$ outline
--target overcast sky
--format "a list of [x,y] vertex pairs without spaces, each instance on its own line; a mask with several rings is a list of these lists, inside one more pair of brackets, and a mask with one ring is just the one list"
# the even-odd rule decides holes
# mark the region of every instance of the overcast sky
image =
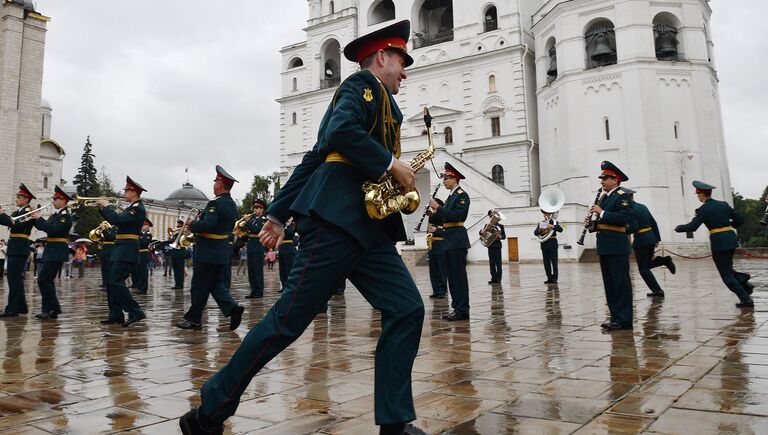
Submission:
[[[37,10],[53,19],[48,25],[43,94],[53,107],[52,135],[67,151],[63,177],[70,182],[77,170],[85,138],[90,134],[98,168],[105,167],[117,187],[121,187],[127,173],[150,190],[146,196],[163,199],[185,181],[184,167],[190,167],[190,181],[210,196],[214,164],[220,164],[243,182],[232,192],[236,198],[242,198],[254,174],[269,174],[279,169],[279,106],[274,100],[280,96],[281,47],[303,41],[308,12],[306,0],[265,1],[261,0],[218,2],[199,0],[37,0]],[[765,83],[759,82],[767,62],[768,38],[758,36],[764,28],[765,0],[713,1],[712,23],[731,176],[736,191],[757,198],[768,181],[768,160],[765,155],[768,127],[761,122],[768,112]]]

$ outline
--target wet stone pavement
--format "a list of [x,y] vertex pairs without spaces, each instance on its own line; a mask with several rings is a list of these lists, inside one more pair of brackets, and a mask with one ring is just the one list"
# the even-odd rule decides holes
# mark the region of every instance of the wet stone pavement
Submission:
[[[656,274],[668,297],[662,301],[645,298],[646,288],[633,268],[635,295],[635,329],[606,334],[599,326],[608,316],[597,264],[562,264],[559,288],[546,288],[542,265],[505,265],[502,285],[491,286],[486,265],[471,265],[469,271],[472,310],[470,322],[447,323],[439,318],[449,310],[448,299],[431,300],[426,267],[412,270],[424,298],[426,314],[420,350],[413,371],[413,386],[419,426],[430,433],[466,434],[539,433],[662,433],[667,434],[722,433],[735,434],[768,433],[768,274],[766,261],[736,261],[736,268],[754,275],[756,310],[735,309],[736,299],[719,280],[711,260],[679,261],[677,275],[657,269]],[[229,333],[226,321],[210,303],[202,331],[184,331],[172,327],[189,303],[188,289],[170,290],[171,280],[157,273],[151,279],[150,294],[136,296],[149,318],[129,328],[99,325],[106,314],[106,295],[98,289],[99,273],[91,268],[84,278],[57,281],[63,313],[56,321],[40,322],[31,316],[39,311],[40,299],[32,278],[26,280],[31,315],[0,321],[0,434],[86,434],[120,432],[143,434],[178,434],[177,418],[199,402],[199,386],[219,367],[226,363],[249,328],[257,323],[278,296],[277,268],[266,272],[266,297],[262,300],[246,300],[247,277],[234,275],[232,294],[247,308],[240,329]],[[319,315],[299,340],[266,366],[249,386],[236,415],[227,422],[226,433],[283,434],[376,434],[373,424],[373,355],[380,328],[379,316],[349,284],[345,295],[332,298],[328,314]],[[5,282],[0,289],[3,305],[7,298]]]

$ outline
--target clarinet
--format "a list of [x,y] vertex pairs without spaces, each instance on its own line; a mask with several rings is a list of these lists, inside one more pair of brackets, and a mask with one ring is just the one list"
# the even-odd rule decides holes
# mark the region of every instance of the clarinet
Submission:
[[[429,205],[427,205],[423,214],[421,217],[419,222],[415,230],[416,232],[421,231],[421,227],[425,218],[426,217],[429,210]],[[431,197],[434,200],[435,196],[441,185],[439,182],[432,194]]]
[[[577,242],[578,245],[584,245],[585,238],[587,231],[592,232],[596,231],[595,230],[597,220],[595,213],[588,214],[589,221],[585,225],[583,230],[581,236]],[[593,205],[597,205],[599,202],[603,193],[602,188],[599,188],[596,196]]]

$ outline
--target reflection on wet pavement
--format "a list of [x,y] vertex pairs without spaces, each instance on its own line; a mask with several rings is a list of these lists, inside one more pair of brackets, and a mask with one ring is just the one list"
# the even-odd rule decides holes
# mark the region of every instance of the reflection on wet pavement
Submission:
[[[546,288],[542,265],[506,265],[502,285],[487,285],[487,265],[470,265],[471,322],[446,323],[439,318],[449,310],[448,299],[427,299],[430,289],[426,267],[411,270],[425,298],[426,314],[420,351],[414,367],[413,390],[419,419],[414,423],[429,433],[467,434],[540,433],[768,433],[768,261],[740,261],[736,267],[754,276],[756,311],[735,309],[736,298],[722,285],[710,261],[680,261],[677,275],[656,272],[668,296],[663,301],[647,299],[643,281],[634,273],[636,329],[605,334],[599,326],[607,315],[598,265],[592,264],[561,264],[560,288]],[[142,434],[180,434],[176,419],[199,402],[199,388],[205,380],[226,363],[249,328],[257,323],[276,299],[279,284],[275,271],[265,271],[266,289],[264,300],[244,300],[249,288],[243,277],[234,276],[232,293],[246,308],[242,326],[232,333],[214,305],[210,306],[201,332],[172,328],[189,302],[188,290],[170,290],[171,281],[157,273],[151,280],[150,294],[136,296],[149,318],[129,328],[99,325],[106,314],[106,294],[98,289],[98,271],[88,270],[84,279],[61,280],[57,285],[64,314],[56,321],[39,322],[30,315],[0,321],[0,434],[81,434],[123,432]],[[298,341],[266,366],[248,387],[235,417],[228,421],[225,433],[286,434],[375,434],[373,410],[374,353],[380,328],[379,316],[349,284],[346,294],[332,298],[328,313],[319,315]],[[34,280],[27,278],[27,296],[33,314],[39,311],[40,300]],[[5,282],[0,285],[2,304],[7,298]]]

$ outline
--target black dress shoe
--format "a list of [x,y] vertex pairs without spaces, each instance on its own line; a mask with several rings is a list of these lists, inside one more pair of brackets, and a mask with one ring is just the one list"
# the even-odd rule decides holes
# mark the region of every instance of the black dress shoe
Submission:
[[223,434],[223,425],[216,425],[215,423],[209,422],[209,419],[200,413],[197,408],[193,408],[192,410],[182,416],[179,421],[179,425],[181,430],[184,435],[218,435]]
[[429,296],[429,298],[434,299],[442,299],[446,297],[446,295],[444,294],[433,294]]
[[200,323],[192,322],[187,320],[183,320],[176,323],[175,326],[181,329],[192,330],[202,330],[201,325]]
[[665,264],[669,271],[674,275],[676,272],[676,267],[671,256],[666,256],[665,259]]
[[114,319],[107,318],[107,319],[102,320],[101,319],[100,324],[108,325],[113,324],[120,324],[124,323],[124,319]]
[[665,293],[662,291],[660,292],[653,292],[647,293],[647,296],[650,297],[658,297],[663,298],[665,297]]
[[128,317],[130,318],[121,325],[124,327],[128,327],[135,323],[140,321],[146,319],[146,314],[142,313],[137,316],[132,318]]
[[444,319],[450,322],[455,321],[462,321],[470,319],[468,314],[462,314],[454,312]]
[[547,280],[543,282],[546,284],[550,284],[553,282],[549,280]]
[[234,307],[230,315],[230,319],[229,328],[231,332],[237,329],[241,322],[244,311],[244,307],[238,305],[238,306]]
[[606,329],[611,323],[609,320],[608,322],[604,322],[600,324],[601,328]]
[[171,289],[175,289],[173,290],[179,289],[183,289],[183,287],[173,286],[171,287],[169,288]]
[[247,299],[256,299],[263,298],[263,295],[254,295],[250,294],[244,297]]
[[57,319],[58,315],[55,311],[52,311],[47,313],[43,313],[35,315],[35,318],[41,320],[50,320]]
[[754,303],[753,300],[750,299],[750,300],[744,302],[740,302],[734,305],[737,307],[740,308],[752,308],[754,307]]
[[2,312],[4,313],[0,313],[0,318],[5,318],[18,317],[19,315],[19,313],[11,312]]
[[631,330],[633,329],[632,325],[625,326],[618,323],[612,322],[607,325],[606,325],[605,329],[608,331],[627,330]]
[[743,288],[744,288],[748,295],[752,295],[754,291],[754,287],[756,287],[752,284],[747,282],[743,284]]

